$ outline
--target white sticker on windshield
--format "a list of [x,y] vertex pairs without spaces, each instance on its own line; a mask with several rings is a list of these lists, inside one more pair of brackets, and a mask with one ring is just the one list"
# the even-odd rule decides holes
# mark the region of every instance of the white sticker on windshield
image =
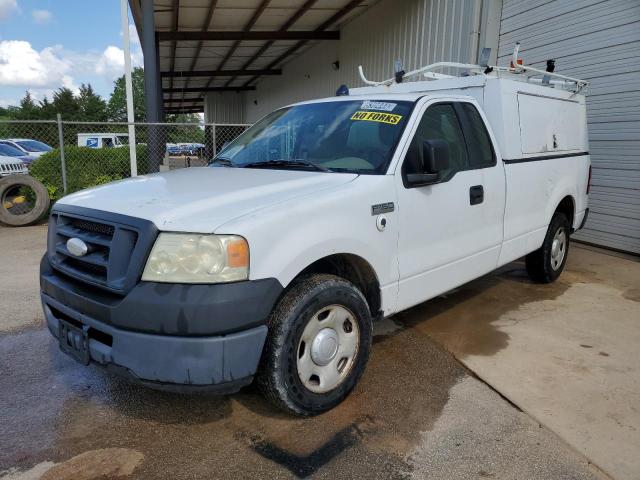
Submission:
[[387,111],[390,112],[394,110],[397,105],[396,103],[385,102],[371,101],[363,101],[363,102],[360,108],[362,109],[371,110]]

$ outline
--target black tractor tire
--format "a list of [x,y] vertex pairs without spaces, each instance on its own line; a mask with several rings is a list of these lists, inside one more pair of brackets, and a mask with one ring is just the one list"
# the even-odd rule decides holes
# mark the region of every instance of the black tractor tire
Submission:
[[[0,179],[0,223],[11,226],[24,226],[31,225],[37,222],[48,212],[50,205],[50,200],[48,192],[45,186],[40,182],[34,178],[28,175],[11,175]],[[11,209],[6,207],[6,202],[7,194],[15,188],[21,186],[25,186],[31,189],[35,196],[34,205],[29,211],[21,214],[12,213]]]
[[[542,246],[537,250],[529,254],[525,258],[526,269],[530,278],[537,283],[552,283],[559,277],[565,266],[569,254],[570,234],[570,224],[565,214],[556,211],[550,223]],[[554,256],[554,240],[559,235],[564,235],[563,253],[561,260]]]
[[[302,416],[313,416],[326,411],[336,406],[344,400],[354,388],[364,372],[371,347],[372,335],[372,320],[370,310],[364,295],[350,282],[340,277],[327,274],[314,274],[295,280],[275,307],[268,323],[269,330],[256,380],[261,391],[274,405],[291,414]],[[304,329],[309,321],[326,307],[337,306],[348,309],[357,323],[359,343],[356,353],[343,379],[332,389],[323,393],[317,393],[310,390],[304,385],[298,373],[298,351]]]

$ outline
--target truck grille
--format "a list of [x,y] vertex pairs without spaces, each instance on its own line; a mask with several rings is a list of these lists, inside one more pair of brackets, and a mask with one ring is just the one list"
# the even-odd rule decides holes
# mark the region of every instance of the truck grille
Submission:
[[[149,222],[124,216],[91,211],[93,215],[102,215],[110,218],[87,218],[78,214],[84,209],[73,208],[73,213],[62,211],[65,206],[56,207],[51,215],[49,224],[48,253],[51,265],[56,269],[79,280],[98,286],[116,293],[127,293],[140,278],[145,261],[156,235],[154,226]],[[67,247],[67,241],[72,238],[81,239],[87,246],[87,254],[80,256],[73,255]],[[119,219],[127,220],[122,224]]]

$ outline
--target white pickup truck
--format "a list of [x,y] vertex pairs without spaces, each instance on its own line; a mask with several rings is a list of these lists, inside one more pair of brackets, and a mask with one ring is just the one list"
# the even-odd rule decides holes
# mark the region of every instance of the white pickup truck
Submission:
[[569,250],[569,236],[586,222],[590,170],[583,82],[554,74],[534,78],[535,69],[467,66],[469,76],[450,77],[423,70],[431,80],[399,83],[389,80],[333,97],[291,105],[267,115],[220,152],[207,168],[191,168],[133,178],[72,194],[57,202],[50,216],[48,250],[41,263],[41,296],[48,325],[63,351],[85,364],[95,362],[140,383],[157,388],[234,392],[255,378],[268,398],[289,412],[310,416],[334,407],[346,397],[362,376],[371,347],[372,322],[430,299],[525,255],[527,271],[536,282],[553,282],[562,272]]

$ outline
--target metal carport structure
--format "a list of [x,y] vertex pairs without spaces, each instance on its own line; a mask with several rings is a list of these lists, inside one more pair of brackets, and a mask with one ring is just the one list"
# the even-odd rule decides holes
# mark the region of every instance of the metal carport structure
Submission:
[[144,57],[147,122],[162,122],[166,113],[189,113],[204,112],[204,95],[209,92],[240,91],[254,90],[256,82],[263,77],[281,75],[283,65],[315,42],[338,40],[340,36],[339,26],[368,8],[375,1],[357,0],[128,0],[142,45]]

